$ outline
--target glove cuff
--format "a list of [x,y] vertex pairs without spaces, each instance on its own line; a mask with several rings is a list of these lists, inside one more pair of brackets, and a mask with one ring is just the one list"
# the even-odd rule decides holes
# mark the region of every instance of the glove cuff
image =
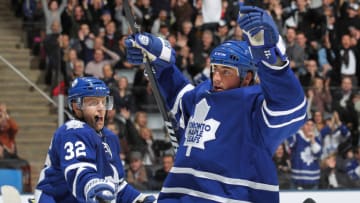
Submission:
[[91,179],[91,180],[87,182],[84,188],[84,193],[86,198],[87,196],[87,195],[91,190],[92,192],[92,189],[99,185],[105,185],[110,189],[111,187],[112,191],[115,191],[115,184],[107,180],[103,179],[95,178],[96,179]]
[[279,39],[276,45],[273,47],[265,48],[267,47],[257,47],[251,46],[251,51],[254,58],[256,64],[257,63],[261,61],[261,60],[266,62],[270,64],[275,64],[277,61],[278,56],[282,62],[283,61],[285,62],[287,59],[285,44],[281,36],[279,36]]

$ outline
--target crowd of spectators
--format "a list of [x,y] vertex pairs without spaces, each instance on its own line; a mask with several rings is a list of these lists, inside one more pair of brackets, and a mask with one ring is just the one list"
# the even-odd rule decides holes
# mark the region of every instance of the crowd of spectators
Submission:
[[[360,161],[359,134],[360,94],[359,88],[360,82],[360,12],[358,0],[275,0],[249,1],[245,0],[245,4],[253,4],[268,10],[275,20],[286,45],[291,68],[299,79],[307,95],[309,120],[296,134],[281,145],[274,156],[274,161],[278,170],[281,189],[297,188],[345,188],[360,187],[359,180],[355,180],[347,175],[346,166],[350,159]],[[132,65],[126,61],[126,48],[123,42],[129,34],[129,28],[123,10],[123,0],[11,0],[16,16],[23,18],[27,46],[32,50],[32,55],[39,60],[39,68],[45,72],[44,81],[52,89],[61,87],[59,92],[66,93],[66,89],[76,77],[91,75],[104,80],[109,86],[115,99],[115,110],[108,113],[107,126],[119,135],[123,149],[122,158],[128,167],[127,176],[129,182],[140,189],[158,189],[173,160],[166,154],[170,147],[166,141],[155,139],[146,124],[146,113],[158,111],[148,81],[144,75],[144,67]],[[238,14],[240,0],[130,0],[132,12],[143,31],[148,32],[167,39],[176,51],[176,64],[186,77],[195,85],[210,76],[209,54],[214,47],[226,40],[233,39],[242,40],[242,32],[236,22]],[[123,70],[133,70],[135,78],[128,78],[122,75]],[[300,173],[305,171],[305,175],[312,174],[302,179]],[[299,160],[303,160],[307,165],[301,166]],[[155,166],[163,165],[157,172]]]

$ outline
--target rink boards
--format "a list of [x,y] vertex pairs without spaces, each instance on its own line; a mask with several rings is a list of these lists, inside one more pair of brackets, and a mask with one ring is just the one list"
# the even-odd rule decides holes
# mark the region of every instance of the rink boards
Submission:
[[[280,192],[280,202],[283,203],[302,203],[308,198],[312,198],[317,203],[340,203],[338,202],[347,203],[359,203],[360,201],[360,190],[356,190],[336,191],[332,190],[330,191],[288,191]],[[31,194],[25,194],[21,195],[21,203],[28,203],[28,199],[33,197],[33,195]],[[0,203],[3,203],[2,197],[0,194]]]

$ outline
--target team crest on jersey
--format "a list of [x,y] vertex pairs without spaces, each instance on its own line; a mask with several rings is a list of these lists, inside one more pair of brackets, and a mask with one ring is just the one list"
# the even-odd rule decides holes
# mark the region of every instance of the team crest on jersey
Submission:
[[66,130],[73,129],[83,128],[84,124],[83,122],[76,120],[72,120],[68,121],[65,125],[66,125]]
[[301,160],[309,166],[309,165],[315,161],[315,159],[313,155],[312,154],[311,149],[310,147],[306,147],[304,150],[304,151],[301,152],[300,157],[301,155]]
[[184,145],[185,146],[187,146],[186,156],[190,156],[191,150],[193,147],[201,149],[205,149],[205,142],[216,139],[215,134],[220,124],[221,123],[211,118],[206,120],[205,120],[210,109],[210,107],[207,102],[206,99],[202,99],[196,106],[194,116],[190,118],[190,119],[187,126],[185,136],[186,134],[186,139]]

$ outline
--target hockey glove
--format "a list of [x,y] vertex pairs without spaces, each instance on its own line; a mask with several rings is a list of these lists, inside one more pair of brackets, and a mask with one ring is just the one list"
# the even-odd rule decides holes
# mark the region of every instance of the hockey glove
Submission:
[[139,198],[136,202],[137,203],[152,203],[156,201],[156,200],[155,196],[151,195],[147,195],[147,196],[143,194],[141,194]]
[[239,25],[243,31],[245,40],[251,45],[251,51],[256,64],[257,63],[262,60],[270,64],[275,64],[278,56],[283,61],[287,60],[285,53],[285,45],[271,16],[265,11],[259,8],[252,6],[241,6],[238,21]]
[[360,167],[358,161],[354,159],[355,160],[352,160],[346,163],[346,170],[349,177],[353,180],[359,180],[360,178]]
[[114,192],[115,194],[115,186],[112,182],[102,179],[91,179],[86,185],[84,190],[85,192],[86,198],[86,202],[89,203],[94,203],[109,202],[116,198],[115,197]]
[[174,64],[176,59],[175,56],[175,52],[168,41],[161,38],[148,33],[138,33],[129,36],[125,41],[127,49],[127,60],[131,63],[136,64],[140,64],[145,63],[145,58],[145,53],[153,66],[154,65],[157,67],[165,67],[170,65],[168,64]]

